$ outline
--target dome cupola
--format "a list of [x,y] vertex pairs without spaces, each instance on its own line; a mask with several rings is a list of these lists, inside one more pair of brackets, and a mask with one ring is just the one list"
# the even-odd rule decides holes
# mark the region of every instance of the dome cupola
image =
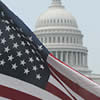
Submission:
[[65,6],[62,6],[61,0],[52,0],[52,3],[50,7],[62,7],[63,8]]
[[43,28],[49,28],[47,27],[52,28],[53,27],[58,28],[56,27],[60,28],[58,27],[65,28],[77,28],[77,23],[74,17],[67,11],[65,9],[61,2],[61,0],[52,0],[52,2],[47,11],[39,16],[39,17],[36,23],[36,30]]

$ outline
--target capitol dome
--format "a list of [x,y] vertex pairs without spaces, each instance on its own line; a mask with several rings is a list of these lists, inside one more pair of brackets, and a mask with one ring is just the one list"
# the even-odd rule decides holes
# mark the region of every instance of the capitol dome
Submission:
[[63,7],[60,0],[53,0],[51,6],[49,6],[48,10],[44,13],[40,15],[36,23],[36,28],[38,29],[42,27],[42,28],[45,27],[45,28],[48,27],[46,28],[50,27],[54,26],[52,27],[56,26],[57,28],[57,26],[62,28],[66,27],[70,27],[71,28],[72,27],[77,28],[77,23],[75,19],[71,14],[70,12],[69,14],[69,12],[65,10],[64,5]]
[[63,5],[62,6],[61,0],[52,0],[51,6],[49,6],[48,10],[39,16],[36,23],[35,27],[35,31],[34,32],[39,39],[48,49],[56,57],[65,63],[71,66],[75,69],[81,72],[81,73],[85,73],[90,74],[91,72],[88,68],[88,63],[87,59],[88,55],[88,51],[86,47],[84,47],[83,42],[83,35],[79,29],[75,18],[67,11],[66,10]]

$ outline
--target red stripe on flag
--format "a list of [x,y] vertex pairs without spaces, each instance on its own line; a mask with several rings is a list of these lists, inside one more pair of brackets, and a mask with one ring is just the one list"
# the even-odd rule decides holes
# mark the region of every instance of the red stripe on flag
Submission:
[[3,86],[0,85],[0,96],[3,97],[13,100],[42,100],[38,98],[30,95],[17,90],[16,90]]
[[71,98],[69,97],[59,89],[55,86],[50,83],[48,83],[46,87],[46,90],[51,93],[64,100],[71,100]]

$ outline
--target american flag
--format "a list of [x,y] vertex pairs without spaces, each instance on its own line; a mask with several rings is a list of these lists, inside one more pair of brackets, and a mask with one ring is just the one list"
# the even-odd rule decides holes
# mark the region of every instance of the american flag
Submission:
[[37,38],[29,28],[12,12],[0,1],[0,100],[51,100],[100,100],[100,86],[98,85],[70,67],[70,66],[66,65],[62,62],[53,56],[43,45]]

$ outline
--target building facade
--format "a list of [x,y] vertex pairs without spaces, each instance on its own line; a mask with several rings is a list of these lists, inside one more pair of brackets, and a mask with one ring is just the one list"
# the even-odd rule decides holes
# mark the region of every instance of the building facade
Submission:
[[91,73],[91,70],[89,70],[88,65],[88,51],[86,47],[84,47],[83,42],[83,35],[81,31],[79,30],[76,19],[72,15],[72,14],[67,11],[66,10],[63,5],[62,6],[61,0],[52,0],[52,4],[51,4],[46,12],[40,15],[36,23],[35,29],[35,33],[39,39],[53,54],[56,57],[65,63],[69,65],[81,73],[85,75],[99,83],[100,81],[100,76],[95,74],[95,75]]

